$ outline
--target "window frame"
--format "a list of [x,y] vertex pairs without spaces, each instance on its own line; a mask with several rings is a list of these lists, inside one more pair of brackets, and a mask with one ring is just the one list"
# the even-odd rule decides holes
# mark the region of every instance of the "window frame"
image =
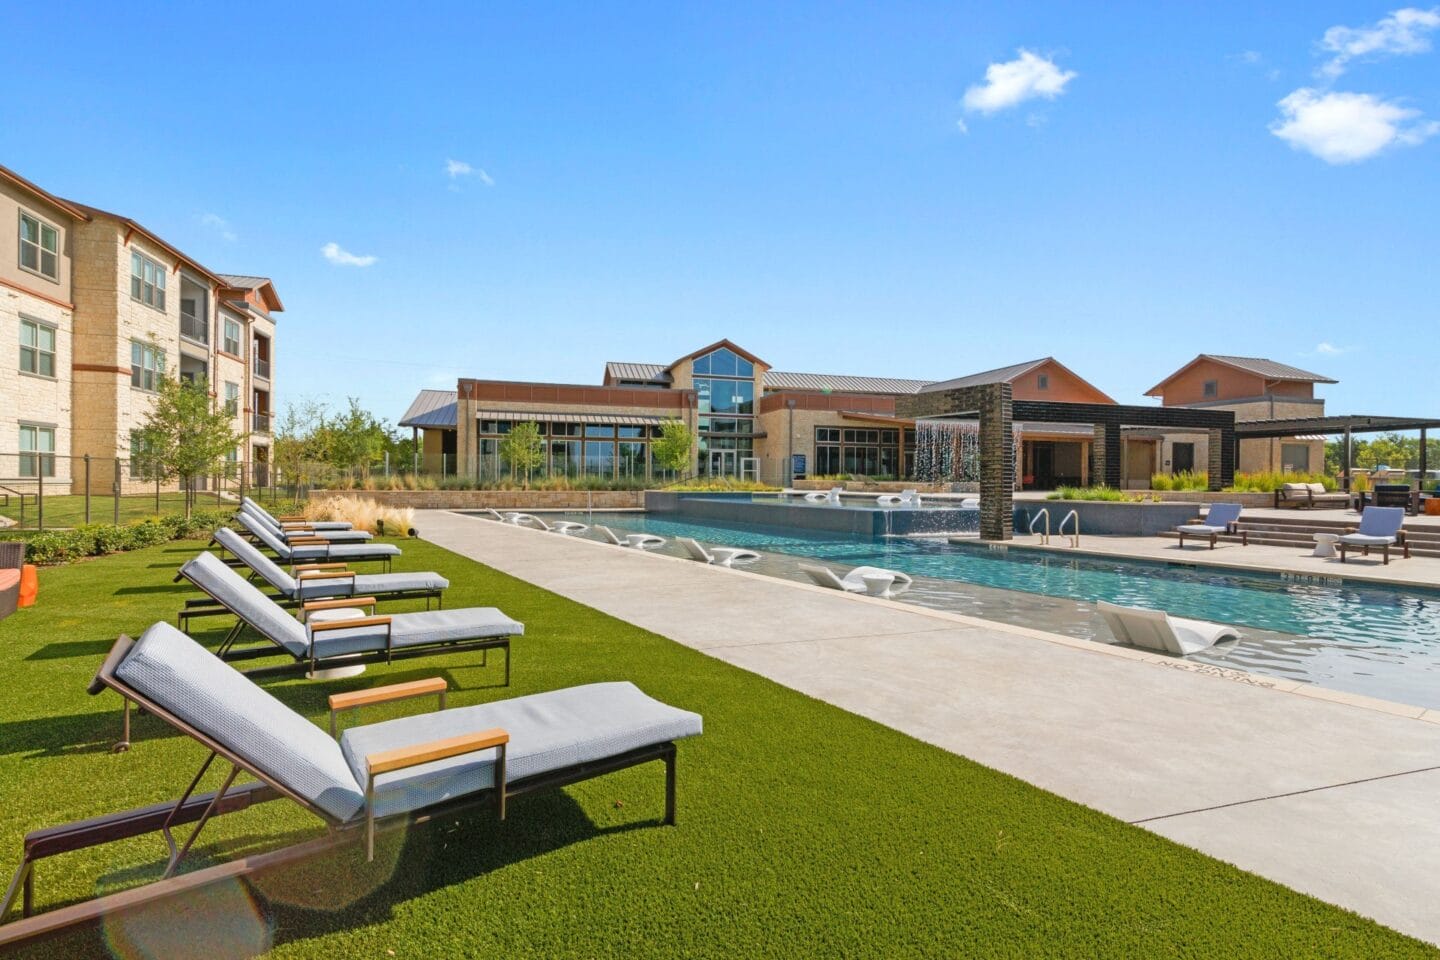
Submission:
[[[243,326],[240,322],[228,317],[222,317],[222,352],[243,360],[244,354]],[[233,341],[229,335],[230,329],[233,324],[236,334]],[[230,349],[233,342],[234,350]]]
[[1202,382],[1202,399],[1218,399],[1218,379],[1210,379]]
[[[240,383],[225,381],[223,402],[226,413],[234,418],[240,415]],[[234,396],[230,395],[233,388]]]
[[[165,351],[157,345],[131,339],[131,388],[148,393],[158,393],[158,382],[165,372]],[[144,363],[147,353],[154,359],[154,366],[148,366]],[[136,350],[140,351],[140,364],[136,362]],[[148,373],[150,383],[147,387],[144,382]]]
[[[161,263],[136,249],[131,249],[130,297],[134,300],[163,313],[166,312],[167,269]],[[149,288],[150,299],[145,297],[147,284]],[[147,279],[146,267],[150,268]],[[136,273],[137,265],[140,269],[140,273]]]
[[[21,479],[55,478],[56,474],[56,425],[20,421],[18,425],[19,431],[19,451],[17,455],[17,471]],[[27,430],[33,432],[33,445],[30,450],[25,449],[25,439]],[[44,449],[38,444],[42,435],[49,435],[49,450]]]
[[[22,314],[19,318],[21,339],[19,346],[20,354],[18,372],[22,375],[53,381],[58,379],[58,325],[26,316]],[[24,342],[24,336],[27,325],[34,328],[36,332],[36,343],[28,347]],[[51,337],[51,345],[48,351],[41,348],[39,340],[41,330],[48,330]],[[47,354],[50,358],[51,373],[41,372],[41,358]],[[25,368],[25,355],[27,350],[33,354],[35,365],[33,370]]]
[[1048,391],[1049,387],[1049,378],[1048,373],[1039,373],[1036,379],[1037,390]]
[[[18,212],[17,235],[17,264],[20,269],[58,284],[60,280],[61,240],[60,228],[56,225],[22,207]],[[36,223],[36,239],[32,241],[26,238],[24,229],[26,219]],[[27,245],[35,248],[35,267],[25,265],[24,258]],[[44,254],[48,252],[54,258],[54,275],[44,272]],[[54,249],[46,251],[44,244],[45,232],[48,228],[54,238]]]

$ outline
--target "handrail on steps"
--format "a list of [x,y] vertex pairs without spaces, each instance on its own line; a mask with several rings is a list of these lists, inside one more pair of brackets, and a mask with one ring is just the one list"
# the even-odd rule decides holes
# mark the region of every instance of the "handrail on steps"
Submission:
[[1065,527],[1068,520],[1074,519],[1074,532],[1070,535],[1070,546],[1078,548],[1080,544],[1080,518],[1076,509],[1071,509],[1060,522],[1057,528],[1057,534],[1065,536]]
[[1043,515],[1045,522],[1044,531],[1040,534],[1041,538],[1041,544],[1048,545],[1050,541],[1050,526],[1049,528],[1050,516],[1048,506],[1042,509],[1031,518],[1028,532],[1032,534],[1036,532],[1034,528]]

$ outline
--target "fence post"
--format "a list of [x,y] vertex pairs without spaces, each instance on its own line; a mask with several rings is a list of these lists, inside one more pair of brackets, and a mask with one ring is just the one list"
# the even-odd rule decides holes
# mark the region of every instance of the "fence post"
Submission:
[[112,488],[113,500],[113,523],[118,526],[120,521],[120,505],[121,479],[121,464],[118,457],[114,459],[114,476]]
[[38,466],[37,473],[37,529],[43,532],[44,528],[44,478],[46,470],[45,454],[39,454],[36,458]]
[[160,491],[161,483],[158,471],[156,476],[155,499],[155,512],[158,516],[161,510],[160,503]]
[[85,523],[88,525],[91,521],[91,492],[90,488],[91,476],[91,457],[88,453],[83,456],[84,468],[84,485],[85,489],[84,498],[84,507]]

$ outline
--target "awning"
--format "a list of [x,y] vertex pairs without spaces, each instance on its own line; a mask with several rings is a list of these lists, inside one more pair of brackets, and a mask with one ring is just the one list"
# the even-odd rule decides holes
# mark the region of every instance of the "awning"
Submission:
[[631,415],[555,412],[527,412],[480,410],[476,414],[476,420],[492,420],[510,422],[554,422],[602,425],[642,426],[660,425],[674,418],[646,415]]

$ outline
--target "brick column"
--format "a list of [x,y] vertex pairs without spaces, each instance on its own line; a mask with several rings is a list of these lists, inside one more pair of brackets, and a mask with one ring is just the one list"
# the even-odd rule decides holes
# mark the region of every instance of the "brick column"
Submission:
[[1227,483],[1223,468],[1225,457],[1225,447],[1227,443],[1233,443],[1233,436],[1228,438],[1222,430],[1217,428],[1213,428],[1208,431],[1208,489],[1212,491],[1220,491]]
[[477,475],[478,456],[477,433],[477,406],[474,397],[472,384],[465,380],[460,380],[457,385],[456,424],[456,458],[455,471],[458,475],[472,478]]
[[1015,473],[1012,414],[1012,389],[1008,382],[981,387],[979,398],[980,488],[980,538],[986,540],[1010,540],[1013,535],[1013,493]]

